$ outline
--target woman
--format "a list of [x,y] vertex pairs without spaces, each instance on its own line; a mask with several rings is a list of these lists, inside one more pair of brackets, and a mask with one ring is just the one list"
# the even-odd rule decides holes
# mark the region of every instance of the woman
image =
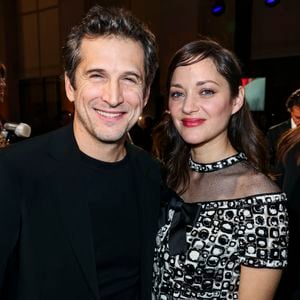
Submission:
[[161,226],[157,236],[154,267],[153,299],[232,299],[249,300],[272,299],[281,275],[281,269],[286,266],[287,250],[287,215],[285,207],[286,197],[266,174],[265,152],[262,136],[253,123],[244,98],[244,90],[241,84],[241,70],[233,54],[212,40],[199,40],[186,45],[177,52],[172,59],[168,71],[167,85],[169,93],[169,108],[172,121],[167,122],[165,131],[169,141],[164,143],[161,160],[165,163],[167,174],[167,182],[170,188],[177,192],[167,204],[166,209],[162,215]]
[[278,148],[278,153],[277,157],[283,166],[283,190],[286,194],[288,200],[287,205],[289,213],[289,224],[290,238],[289,245],[288,266],[286,270],[284,271],[276,299],[279,300],[296,300],[300,299],[300,259],[299,254],[300,232],[300,204],[299,200],[300,190],[300,125],[294,129],[289,130],[279,141]]

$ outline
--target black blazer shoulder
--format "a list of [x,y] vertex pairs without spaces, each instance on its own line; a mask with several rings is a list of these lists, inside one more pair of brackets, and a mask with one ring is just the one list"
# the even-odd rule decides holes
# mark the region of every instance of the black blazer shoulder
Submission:
[[59,129],[39,136],[30,138],[30,139],[13,144],[0,150],[0,167],[6,172],[12,172],[14,176],[18,175],[24,178],[30,178],[42,176],[52,171],[59,163],[72,158],[76,154],[75,147],[75,143],[73,140],[72,127],[69,125]]
[[53,151],[57,153],[56,149],[65,148],[66,145],[70,145],[72,138],[72,128],[70,124],[68,126],[57,129],[57,130],[46,133],[39,136],[33,137],[27,140],[22,141],[18,142],[0,150],[0,159],[9,159],[16,160],[19,162],[23,161],[24,162],[28,161],[28,159],[33,159],[32,155],[35,154],[35,155],[40,154],[44,155]]
[[269,128],[268,133],[267,131],[267,136],[273,141],[277,141],[282,134],[286,131],[290,129],[291,129],[291,120],[289,119],[285,121],[275,125]]

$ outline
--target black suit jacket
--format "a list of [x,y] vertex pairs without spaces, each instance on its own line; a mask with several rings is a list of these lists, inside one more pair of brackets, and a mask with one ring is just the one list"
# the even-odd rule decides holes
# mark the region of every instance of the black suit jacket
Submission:
[[279,140],[283,133],[287,132],[290,128],[291,130],[291,119],[289,119],[279,124],[270,127],[267,133],[267,137],[269,144],[270,152],[272,163],[276,165],[276,157],[277,145]]
[[297,163],[297,159],[300,154],[300,143],[298,143],[287,153],[285,163],[285,168],[283,186],[283,190],[287,196],[287,201],[289,217],[289,238],[288,261],[287,269],[285,269],[275,298],[277,300],[300,300],[300,258],[299,254],[300,234],[300,167]]
[[[88,205],[84,199],[77,197],[83,194],[86,187],[85,180],[76,170],[76,162],[79,160],[71,125],[48,134],[13,145],[0,151],[0,185],[1,189],[0,204],[0,299],[37,300],[80,300],[99,299],[90,219]],[[160,188],[161,184],[159,166],[146,152],[133,146],[129,146],[128,151],[132,151],[135,163],[135,171],[137,175],[136,191],[138,195],[141,230],[141,299],[151,299],[152,261],[157,222],[159,211]]]

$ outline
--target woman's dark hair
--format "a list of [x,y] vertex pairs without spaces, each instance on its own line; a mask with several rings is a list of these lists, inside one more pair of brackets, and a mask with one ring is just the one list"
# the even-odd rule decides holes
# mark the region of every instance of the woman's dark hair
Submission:
[[76,69],[81,60],[80,48],[83,38],[95,38],[103,36],[115,36],[132,39],[132,40],[140,43],[143,48],[144,52],[145,88],[150,87],[155,75],[158,65],[157,43],[156,42],[155,37],[146,25],[133,16],[130,12],[121,8],[103,7],[96,5],[90,9],[87,14],[79,25],[73,27],[67,39],[65,47],[63,48],[64,66],[65,71],[73,87],[76,88],[75,77]]
[[[218,72],[225,78],[229,85],[232,99],[238,96],[241,84],[242,72],[238,61],[234,54],[216,42],[209,39],[201,39],[187,44],[177,51],[170,61],[167,76],[167,90],[170,91],[170,85],[174,71],[178,67],[191,65],[207,58],[211,59],[215,65]],[[266,174],[268,173],[266,160],[267,154],[265,140],[263,133],[256,127],[246,103],[242,107],[239,111],[232,115],[228,127],[228,136],[232,145],[237,151],[241,151],[245,153],[250,163],[257,169]],[[181,194],[186,190],[189,184],[189,171],[188,162],[190,155],[190,145],[185,143],[174,126],[170,117],[168,121],[164,120],[165,127],[161,132],[164,137],[160,136],[158,139],[163,140],[168,139],[164,142],[164,146],[161,151],[160,158],[164,163],[167,170],[167,185]]]
[[[277,154],[278,160],[284,164],[285,164],[286,160],[286,157],[288,153],[292,148],[296,146],[299,147],[296,149],[300,150],[300,126],[293,129],[288,130],[285,134],[283,134],[279,140],[277,148]],[[300,153],[296,151],[297,158],[296,156],[295,158],[295,162],[296,160],[298,167],[300,164]]]

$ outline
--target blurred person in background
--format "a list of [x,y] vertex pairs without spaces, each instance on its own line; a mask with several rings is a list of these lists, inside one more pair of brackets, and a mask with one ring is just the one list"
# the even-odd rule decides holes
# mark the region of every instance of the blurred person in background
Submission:
[[289,227],[290,235],[288,257],[288,265],[286,270],[284,270],[283,274],[276,297],[276,300],[300,300],[300,258],[299,254],[300,234],[300,126],[290,130],[283,135],[279,141],[277,155],[280,162],[282,162],[283,168],[283,190],[286,194],[288,199],[287,203],[289,215]]
[[[290,115],[290,118],[287,120],[271,127],[269,129],[267,132],[267,137],[269,144],[270,161],[270,165],[276,175],[280,178],[280,174],[282,171],[280,162],[277,157],[276,152],[277,154],[277,148],[279,140],[283,134],[287,132],[290,129],[296,128],[300,123],[300,89],[298,89],[290,95],[286,101],[286,108]],[[277,182],[282,187],[282,183],[278,179]]]

